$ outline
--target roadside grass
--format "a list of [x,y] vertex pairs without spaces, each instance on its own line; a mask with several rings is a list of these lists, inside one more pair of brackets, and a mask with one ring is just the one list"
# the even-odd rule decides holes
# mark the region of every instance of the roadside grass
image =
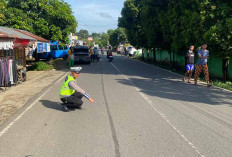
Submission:
[[27,70],[30,71],[45,71],[56,70],[60,70],[68,68],[66,59],[65,61],[61,58],[58,59],[54,59],[50,61],[42,60],[38,62],[34,62],[36,61],[33,59],[28,59],[27,62]]
[[225,81],[227,82],[223,81],[215,80],[211,80],[212,85],[222,88],[232,91],[232,82],[230,81]]
[[49,64],[45,63],[47,62],[40,61],[38,62],[33,63],[31,66],[29,66],[27,70],[32,71],[48,71],[53,69],[53,66]]
[[[146,61],[141,57],[143,56],[135,56],[137,57],[132,57],[132,59],[135,59],[145,63],[147,63],[151,65],[159,67],[163,69],[164,69],[177,73],[181,75],[184,75],[185,73],[186,72],[178,68],[177,69],[171,68],[169,64],[151,63],[153,62]],[[216,78],[212,78],[211,76],[210,82],[212,85],[225,89],[232,91],[232,82],[230,81],[224,81]],[[201,81],[205,82],[203,74],[200,78],[200,82]]]

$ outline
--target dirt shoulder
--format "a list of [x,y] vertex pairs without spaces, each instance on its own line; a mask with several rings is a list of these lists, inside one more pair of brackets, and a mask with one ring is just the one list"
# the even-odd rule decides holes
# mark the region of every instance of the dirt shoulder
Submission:
[[5,121],[10,118],[10,116],[17,112],[20,108],[24,106],[27,101],[28,100],[32,97],[39,93],[45,88],[61,77],[67,72],[67,68],[65,64],[61,65],[60,63],[58,70],[48,71],[28,71],[27,74],[27,81],[24,82],[15,86],[8,88],[5,91],[1,90],[0,93],[0,125]]

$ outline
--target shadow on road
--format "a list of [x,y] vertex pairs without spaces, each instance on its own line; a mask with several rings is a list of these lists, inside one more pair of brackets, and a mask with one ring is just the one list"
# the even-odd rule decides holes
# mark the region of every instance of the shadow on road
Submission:
[[41,100],[39,101],[43,104],[42,105],[48,108],[60,111],[64,112],[63,111],[63,107],[62,109],[61,103],[57,102],[55,102],[47,100]]
[[[228,105],[232,106],[232,100],[231,102],[232,97],[231,93],[223,91],[214,87],[209,88],[205,86],[201,85],[196,85],[184,83],[181,80],[181,76],[162,70],[158,68],[146,65],[127,58],[128,57],[114,56],[113,64],[125,75],[126,75],[133,84],[141,90],[139,91],[148,95],[167,99],[174,100],[178,100],[182,101],[189,102],[203,103],[211,105]],[[82,72],[85,73],[97,74],[112,75],[121,75],[106,59],[104,55],[102,61],[91,66],[85,66]],[[124,79],[117,79],[118,82],[124,85],[133,86],[128,80],[123,78]]]

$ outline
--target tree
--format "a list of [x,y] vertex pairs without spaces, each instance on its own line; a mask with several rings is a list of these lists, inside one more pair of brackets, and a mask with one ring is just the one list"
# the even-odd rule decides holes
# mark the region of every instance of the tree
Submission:
[[215,52],[216,56],[224,58],[230,56],[232,53],[232,46],[231,48],[232,42],[232,20],[231,13],[232,15],[232,10],[230,6],[232,5],[232,1],[228,1],[212,0],[211,1],[203,0],[200,7],[201,7],[201,18],[203,26],[202,29],[204,33],[203,36],[205,42],[209,43],[209,49],[211,49],[211,52]]
[[230,1],[210,0],[212,1],[203,0],[200,5],[201,13],[200,15],[202,24],[203,38],[206,43],[208,43],[210,52],[215,56],[219,57],[223,59],[223,70],[222,68],[225,81],[228,77],[228,72],[229,58],[232,54],[232,16],[231,18],[232,10],[231,8],[232,2]]
[[108,46],[109,42],[109,35],[106,33],[102,33],[101,36],[101,40],[100,38],[102,45],[103,46],[105,47]]
[[58,40],[65,42],[68,42],[68,35],[72,32],[76,32],[77,22],[74,16],[70,5],[62,0],[22,0],[18,1],[12,0],[8,0],[7,6],[7,10],[5,14],[6,19],[3,24],[4,26],[22,29],[27,30],[31,32],[41,36],[47,39]]
[[161,48],[163,44],[163,35],[161,29],[160,30],[161,25],[158,18],[158,14],[160,10],[166,10],[168,6],[168,0],[159,0],[153,1],[155,0],[143,0],[143,5],[141,11],[141,21],[142,25],[145,35],[144,37],[148,39],[146,39],[147,43],[147,48]]
[[6,6],[7,5],[6,0],[1,0],[0,3],[0,25],[4,25],[3,24],[5,20],[5,16]]
[[101,37],[101,34],[99,33],[93,33],[90,35],[94,38],[92,39],[98,39],[98,41]]
[[187,0],[189,1],[181,0],[126,0],[121,13],[122,17],[118,21],[118,26],[125,28],[126,35],[130,43],[134,46],[148,48],[160,48],[168,50],[170,53],[174,51],[172,59],[174,60],[174,54],[179,53],[181,54],[187,51],[190,45],[199,46],[204,43],[208,43],[212,55],[222,58],[228,58],[232,53],[232,39],[232,17],[231,19],[232,10],[230,6],[232,5],[232,1],[210,0]]
[[113,31],[111,30],[107,31],[109,32],[109,41],[110,45],[114,47],[120,44],[120,43],[124,43],[127,39],[125,31],[125,29],[123,28],[118,27],[117,29]]
[[104,45],[104,47],[108,46],[109,40],[109,35],[105,33],[92,33],[93,38],[95,42],[95,43],[99,45],[99,47],[103,47]]
[[124,6],[121,13],[122,15],[123,16],[119,18],[118,22],[118,26],[124,28],[125,28],[126,31],[125,31],[129,42],[134,46],[138,48],[141,47],[147,47],[147,42],[145,36],[145,32],[142,26],[141,17],[140,13],[141,15],[142,4],[143,4],[141,0],[127,0],[124,2]]
[[88,39],[89,33],[87,30],[83,30],[81,29],[78,34],[79,34],[79,38],[83,40],[85,39],[86,41],[87,37]]

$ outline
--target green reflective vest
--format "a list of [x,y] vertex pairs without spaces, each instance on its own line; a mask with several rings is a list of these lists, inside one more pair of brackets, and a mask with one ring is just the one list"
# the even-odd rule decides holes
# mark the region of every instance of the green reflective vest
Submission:
[[68,97],[75,93],[75,90],[69,87],[69,82],[72,81],[76,82],[76,81],[73,77],[69,75],[68,78],[63,84],[60,90],[60,96],[61,98]]

